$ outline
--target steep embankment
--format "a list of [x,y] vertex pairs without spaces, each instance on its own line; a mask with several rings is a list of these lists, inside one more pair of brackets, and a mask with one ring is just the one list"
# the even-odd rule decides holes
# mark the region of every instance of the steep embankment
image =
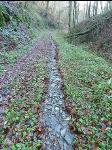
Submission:
[[83,43],[85,42],[89,44],[91,49],[96,51],[102,55],[103,56],[111,60],[112,60],[112,28],[112,11],[108,11],[107,13],[101,14],[94,17],[91,17],[89,20],[85,20],[80,23],[74,28],[72,29],[70,34],[69,36],[71,41],[74,41],[74,43]]
[[[48,19],[43,16],[39,11],[38,13],[38,8],[31,2],[13,2],[4,1],[0,2],[0,75],[3,71],[5,66],[7,66],[7,64],[12,64],[26,52],[33,46],[36,40],[44,30],[48,28],[48,26],[55,28],[56,26],[56,24],[51,23],[52,21],[52,19],[48,21]],[[50,18],[49,15],[48,18]]]

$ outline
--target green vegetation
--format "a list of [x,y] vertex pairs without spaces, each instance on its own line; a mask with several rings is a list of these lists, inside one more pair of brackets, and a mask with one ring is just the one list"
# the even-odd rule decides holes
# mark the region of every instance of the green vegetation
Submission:
[[63,75],[64,75],[63,81],[64,83],[65,103],[69,104],[70,103],[74,104],[72,109],[69,112],[71,116],[70,124],[72,124],[76,136],[74,140],[74,147],[80,149],[89,149],[93,147],[95,148],[96,147],[100,150],[104,150],[106,149],[111,150],[112,148],[111,142],[112,140],[111,120],[112,118],[111,114],[112,102],[112,67],[110,67],[110,64],[100,57],[87,51],[87,48],[82,45],[80,46],[73,46],[72,44],[68,44],[59,34],[54,34],[54,37],[57,42],[59,46],[60,55],[59,66]]
[[[97,13],[87,19],[80,22],[80,18],[78,18],[80,11],[78,3],[75,5],[76,1],[74,1],[74,7],[70,1],[71,5],[68,9],[68,4],[62,8],[57,9],[58,4],[54,3],[50,4],[48,9],[48,13],[45,12],[47,7],[46,7],[48,3],[40,1],[39,2],[33,1],[26,2],[22,1],[11,2],[7,1],[1,1],[0,4],[0,75],[3,79],[3,83],[0,87],[1,94],[0,95],[0,101],[2,102],[0,110],[4,117],[3,123],[4,127],[0,129],[1,134],[0,141],[0,149],[7,150],[5,149],[18,150],[38,150],[42,145],[42,143],[38,136],[42,131],[41,126],[38,127],[38,119],[40,114],[41,100],[46,86],[44,82],[46,81],[48,73],[46,67],[47,61],[41,58],[41,50],[45,52],[49,52],[51,42],[45,40],[49,34],[48,30],[56,29],[60,26],[64,32],[68,27],[67,20],[69,20],[69,33],[65,34],[68,39],[69,43],[58,33],[53,33],[53,36],[59,47],[59,67],[63,76],[64,87],[63,87],[65,98],[65,107],[70,116],[69,128],[75,133],[75,136],[73,144],[75,149],[83,150],[86,149],[112,150],[112,144],[111,146],[112,136],[111,122],[112,118],[111,112],[112,104],[112,69],[111,64],[104,59],[91,52],[95,49],[97,53],[111,60],[112,58],[112,50],[111,52],[112,44],[112,9],[108,8],[106,13]],[[38,59],[37,61],[33,60],[24,61],[25,63],[19,68],[18,72],[15,72],[13,82],[11,80],[14,70],[7,70],[8,67],[15,66],[18,59],[24,59],[25,53],[26,53],[36,46],[37,39],[40,38]],[[92,12],[95,8],[95,2],[90,10],[88,0],[86,9],[85,5],[83,11],[85,16],[81,16],[85,19],[87,11]],[[111,6],[111,4],[107,3],[104,9]],[[6,83],[8,77],[11,83]],[[5,114],[2,110],[2,107],[5,107]],[[70,12],[69,19],[67,11]],[[5,103],[3,101],[6,97]],[[84,43],[80,45],[77,44]]]
[[28,26],[26,27],[33,28],[31,27],[36,28],[36,27],[40,28],[38,27],[43,28],[44,26],[43,21],[41,17],[42,16],[39,16],[36,8],[33,4],[29,2],[30,3],[25,4],[25,2],[15,3],[15,4],[13,3],[13,7],[17,8],[15,9],[13,9],[13,12],[11,8],[12,6],[11,4],[5,4],[4,2],[0,2],[0,14],[1,18],[0,19],[0,23],[1,27],[5,25],[8,22],[14,23],[12,24],[15,25],[15,28],[20,22],[25,24]]
[[[44,18],[39,14],[37,9],[35,5],[31,2],[22,2],[9,4],[6,2],[0,2],[0,45],[1,52],[0,55],[0,75],[2,74],[5,68],[3,67],[6,65],[15,63],[17,59],[21,57],[23,54],[29,50],[35,45],[37,38],[39,38],[43,33],[46,29],[47,27],[45,24],[45,18]],[[13,6],[13,11],[12,9]]]
[[[1,140],[0,138],[0,142],[2,145],[4,150],[10,145],[11,149],[12,150],[20,149],[33,150],[38,150],[42,143],[37,137],[38,132],[37,134],[36,128],[38,125],[38,119],[40,107],[40,103],[44,90],[45,85],[44,84],[44,79],[47,75],[46,65],[45,60],[41,59],[39,59],[37,63],[33,64],[35,66],[33,66],[35,73],[36,74],[32,74],[30,81],[27,76],[27,79],[23,81],[23,80],[17,77],[15,81],[12,82],[11,86],[14,90],[16,92],[14,92],[10,103],[8,107],[5,111],[4,115],[5,119],[5,129],[1,129],[2,133]],[[7,138],[4,136],[8,134],[6,133],[11,133],[12,139],[11,141]],[[22,96],[19,95],[23,94],[22,95]],[[18,100],[17,98],[18,96]],[[33,142],[32,140],[33,138]]]
[[67,35],[69,41],[75,43],[75,44],[86,43],[90,46],[91,51],[95,51],[102,56],[108,60],[112,60],[111,53],[112,55],[112,42],[111,38],[112,24],[112,10],[108,10],[102,14],[100,14],[96,16],[94,16],[86,20],[84,20],[79,23],[74,27],[72,28],[70,33],[68,34]]
[[0,74],[2,74],[4,70],[4,64],[14,64],[15,63],[17,59],[21,58],[21,56],[22,56],[33,48],[36,43],[38,38],[42,36],[44,36],[42,35],[46,32],[45,31],[41,32],[41,33],[36,31],[35,34],[36,34],[35,38],[31,41],[30,42],[28,45],[19,44],[13,51],[9,51],[5,50],[7,49],[5,46],[3,51],[2,49],[2,53],[0,55]]

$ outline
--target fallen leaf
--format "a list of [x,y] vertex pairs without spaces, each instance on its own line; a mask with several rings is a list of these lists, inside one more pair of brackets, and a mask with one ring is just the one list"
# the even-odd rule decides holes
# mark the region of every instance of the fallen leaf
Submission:
[[38,134],[42,134],[43,131],[41,126],[35,128],[35,132]]
[[72,132],[75,132],[76,130],[75,126],[73,125],[75,124],[69,124],[69,127]]

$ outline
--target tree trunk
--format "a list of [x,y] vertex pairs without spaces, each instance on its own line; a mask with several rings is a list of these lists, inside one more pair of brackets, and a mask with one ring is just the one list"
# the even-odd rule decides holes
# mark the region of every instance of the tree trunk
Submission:
[[45,15],[47,18],[48,14],[49,4],[49,1],[47,1],[46,4],[46,10]]
[[78,24],[78,20],[79,10],[79,4],[77,2],[76,5],[77,3],[76,8],[76,20]]
[[100,1],[101,13],[103,13],[103,10],[102,1]]
[[59,16],[58,16],[59,18],[58,27],[60,31],[60,20],[61,14],[60,5],[59,7]]
[[77,7],[76,3],[78,2],[74,1],[73,12],[73,25],[75,28],[77,17]]
[[108,7],[110,11],[112,8],[112,1],[108,1]]
[[90,0],[88,7],[88,18],[92,17],[91,16],[91,2]]
[[69,1],[69,7],[68,14],[69,20],[68,24],[69,30],[70,32],[71,24],[71,18],[72,6],[72,1]]
[[88,19],[88,10],[89,4],[87,0],[86,11],[86,16]]
[[[75,28],[75,7],[73,5],[73,25]],[[74,1],[74,3],[75,3],[75,2]]]
[[95,17],[97,15],[98,9],[98,1],[95,1]]

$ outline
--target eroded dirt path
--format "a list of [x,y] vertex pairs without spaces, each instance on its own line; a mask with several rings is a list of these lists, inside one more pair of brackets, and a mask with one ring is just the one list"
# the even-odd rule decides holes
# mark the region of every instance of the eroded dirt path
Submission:
[[[4,123],[3,114],[5,110],[9,103],[7,99],[8,96],[12,95],[13,91],[14,92],[11,86],[11,84],[14,80],[18,78],[21,81],[19,82],[23,82],[24,79],[27,78],[27,80],[31,80],[29,79],[35,74],[35,70],[31,69],[33,68],[32,65],[37,63],[36,62],[40,59],[39,58],[45,57],[44,44],[42,39],[43,39],[43,37],[38,39],[34,46],[35,47],[32,47],[30,51],[26,53],[20,58],[18,58],[16,62],[12,65],[10,65],[10,64],[6,66],[4,71],[2,75],[0,77],[0,127],[2,127]],[[23,95],[23,93],[20,93],[20,95]]]
[[64,105],[64,98],[63,94],[61,90],[61,78],[57,67],[56,58],[56,46],[50,34],[49,37],[49,38],[45,40],[46,50],[47,53],[46,53],[48,61],[47,66],[48,66],[49,82],[48,89],[48,93],[49,94],[45,95],[45,101],[42,105],[42,110],[41,114],[42,114],[40,121],[44,127],[45,130],[44,131],[43,135],[40,136],[43,143],[45,144],[46,150],[72,150],[72,147],[73,135],[70,131],[68,125],[68,117],[64,110],[65,110]]
[[36,41],[38,42],[35,42],[34,47],[32,47],[30,51],[24,54],[24,56],[21,56],[23,57],[17,59],[17,60],[14,64],[10,65],[10,64],[6,66],[4,71],[2,75],[0,77],[0,84],[1,86],[8,83],[8,85],[11,81],[15,80],[14,79],[17,75],[19,73],[23,70],[21,69],[27,68],[27,66],[28,66],[30,62],[35,61],[35,59],[39,59],[37,57],[38,55],[38,57],[43,55],[44,53],[44,47],[43,43],[42,38],[40,38]]
[[[50,34],[38,40],[38,41],[35,47],[31,51],[26,54],[20,59],[18,59],[16,63],[12,66],[7,66],[6,71],[0,79],[0,85],[1,83],[0,92],[0,104],[1,102],[0,109],[0,122],[2,126],[3,124],[3,120],[2,115],[4,111],[6,104],[8,108],[8,103],[6,98],[9,93],[10,95],[12,89],[4,87],[5,84],[8,84],[10,88],[10,84],[17,76],[23,80],[23,78],[29,78],[29,81],[33,73],[34,69],[30,66],[31,64],[29,63],[35,63],[38,58],[38,57],[42,57],[46,59],[47,59],[47,63],[48,73],[49,79],[48,90],[47,94],[44,95],[41,110],[39,123],[43,126],[44,132],[41,133],[43,134],[37,135],[37,139],[39,138],[43,143],[45,145],[45,149],[48,150],[72,150],[72,143],[74,136],[71,132],[68,125],[68,116],[65,111],[64,100],[64,96],[61,90],[61,83],[62,83],[60,74],[57,67],[56,52],[56,46],[52,38],[51,34]],[[28,88],[30,90],[25,90],[31,94],[30,88]],[[20,95],[24,95],[24,93],[19,93]],[[30,70],[29,67],[31,68]]]

